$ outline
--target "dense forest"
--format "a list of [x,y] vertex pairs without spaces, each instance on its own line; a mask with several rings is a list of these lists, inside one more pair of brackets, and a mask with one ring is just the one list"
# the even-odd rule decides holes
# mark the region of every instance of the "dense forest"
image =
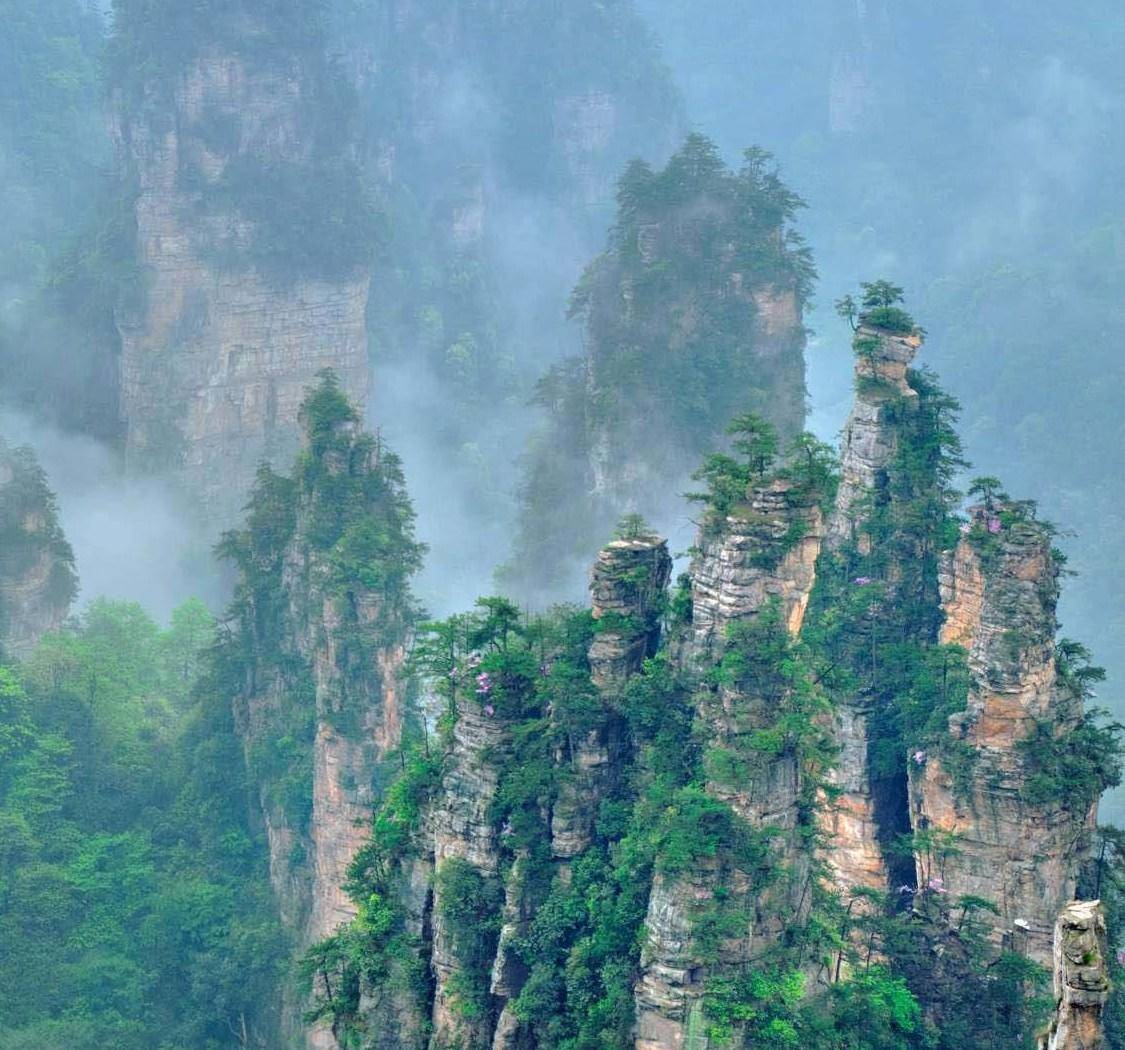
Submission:
[[1117,22],[1101,0],[1053,13],[867,2],[678,5],[659,0],[238,0],[0,0],[0,211],[7,219],[0,272],[0,1050],[548,1050],[912,1050],[1125,1048],[1125,833],[1108,822],[1125,769],[1116,596],[1121,492],[1108,456],[1117,424],[1119,73]]

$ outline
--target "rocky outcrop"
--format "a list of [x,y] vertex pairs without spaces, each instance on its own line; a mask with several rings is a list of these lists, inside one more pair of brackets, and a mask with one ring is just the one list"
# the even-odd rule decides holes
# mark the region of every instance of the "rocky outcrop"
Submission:
[[729,626],[741,619],[754,616],[771,598],[779,600],[783,620],[791,636],[799,634],[815,580],[816,564],[824,534],[823,515],[816,503],[799,494],[791,481],[779,478],[751,490],[746,505],[716,528],[704,529],[691,573],[692,596],[691,641],[684,655],[686,661],[706,659],[720,653]]
[[592,615],[598,629],[589,649],[590,677],[598,688],[605,690],[620,688],[634,674],[640,670],[644,660],[654,654],[660,638],[660,619],[672,565],[666,541],[651,535],[615,540],[600,551],[591,574]]
[[[661,171],[635,161],[620,179],[617,217],[604,251],[591,262],[571,298],[571,315],[584,323],[585,354],[550,371],[539,387],[539,401],[550,415],[550,428],[532,447],[512,577],[523,582],[562,584],[576,555],[631,511],[660,522],[682,517],[680,498],[703,457],[724,444],[726,429],[735,417],[753,410],[774,425],[784,445],[799,434],[804,422],[805,385],[803,308],[808,276],[799,237],[790,228],[792,200],[758,157],[737,172],[727,171],[712,142],[693,134]],[[555,509],[559,502],[572,508],[563,519]]]
[[1055,925],[1053,978],[1055,1013],[1047,1030],[1039,1038],[1039,1050],[1108,1050],[1109,1045],[1104,1026],[1103,1017],[1110,991],[1105,915],[1100,901],[1077,901],[1065,906]]
[[[752,685],[737,680],[701,690],[697,697],[699,727],[709,749],[729,756],[738,772],[733,776],[710,769],[706,790],[710,796],[727,804],[737,819],[752,830],[771,830],[770,868],[747,869],[737,862],[703,860],[687,873],[655,876],[646,919],[641,978],[635,988],[637,1050],[708,1045],[702,1013],[703,986],[713,966],[742,967],[778,938],[785,924],[807,907],[807,862],[797,838],[802,777],[796,753],[761,754],[746,745],[752,734],[773,724],[783,684],[761,680]],[[729,629],[738,623],[751,624],[768,612],[777,617],[772,629],[782,636],[796,637],[815,581],[815,568],[824,530],[820,508],[783,477],[752,487],[744,504],[721,522],[704,527],[692,569],[692,609],[688,634],[678,654],[686,673],[695,677],[719,660],[730,643]],[[744,927],[726,937],[717,951],[703,948],[707,918],[720,906],[744,917]]]
[[[830,552],[852,543],[861,555],[871,552],[871,540],[863,526],[875,503],[887,500],[888,474],[899,447],[899,427],[890,406],[918,396],[908,381],[908,369],[921,343],[919,336],[890,333],[861,323],[855,334],[855,400],[843,432],[841,446],[841,476],[835,506],[828,523],[826,545]],[[824,857],[837,889],[847,897],[855,887],[877,890],[887,890],[889,878],[878,812],[878,785],[874,782],[870,754],[871,697],[862,692],[836,699],[835,737],[839,750],[836,763],[828,776],[835,797],[824,808],[822,819],[827,842]],[[878,617],[877,607],[873,605],[869,616]]]
[[1041,799],[1031,783],[1039,770],[1025,743],[1034,735],[1043,734],[1061,748],[1082,717],[1082,692],[1060,674],[1055,653],[1058,566],[1052,552],[1050,533],[1017,504],[975,507],[957,548],[945,557],[941,578],[942,600],[947,616],[941,638],[967,648],[971,682],[967,710],[950,718],[949,734],[962,755],[956,765],[946,756],[931,753],[911,764],[911,816],[915,829],[933,829],[954,836],[955,849],[939,865],[944,891],[954,895],[970,894],[993,901],[1001,911],[995,922],[997,937],[1017,926],[1027,934],[1029,955],[1043,961],[1049,958],[1055,918],[1074,892],[1077,873],[1096,820],[1096,798],[1070,797],[1063,790]]
[[861,324],[852,343],[856,353],[855,378],[856,397],[843,431],[840,451],[841,477],[835,508],[828,525],[828,545],[834,549],[850,539],[864,546],[867,542],[859,531],[864,516],[862,504],[886,488],[887,473],[897,449],[896,429],[888,415],[888,405],[900,398],[917,396],[907,380],[908,369],[921,343],[920,336],[895,334]]
[[[604,693],[612,694],[624,687],[629,678],[640,671],[645,659],[655,654],[660,638],[660,620],[672,565],[666,542],[658,537],[644,536],[614,541],[600,551],[591,575],[592,613],[597,629],[588,651],[591,682]],[[608,714],[579,739],[568,742],[568,753],[559,753],[558,761],[566,766],[569,775],[561,785],[551,815],[552,852],[563,861],[581,854],[590,844],[599,801],[622,758],[620,729]]]
[[264,459],[286,468],[299,445],[298,411],[305,389],[322,369],[333,368],[349,395],[361,404],[368,385],[365,316],[370,274],[361,267],[335,275],[296,265],[306,246],[294,252],[288,272],[267,272],[254,248],[262,236],[262,218],[239,201],[263,189],[254,185],[263,175],[305,163],[312,147],[306,124],[312,73],[301,60],[269,62],[214,48],[205,50],[174,76],[145,84],[140,104],[118,96],[113,127],[120,168],[135,188],[136,255],[142,278],[138,294],[118,304],[117,321],[121,336],[120,401],[128,460],[136,470],[158,470],[178,477],[197,502],[206,525],[228,527],[242,507],[259,463]]
[[458,698],[458,713],[447,761],[447,770],[442,783],[441,800],[432,818],[434,868],[436,872],[432,946],[430,962],[435,981],[432,1022],[434,1047],[458,1046],[485,1047],[491,1042],[492,1016],[458,1009],[458,996],[451,983],[466,964],[459,956],[446,916],[448,909],[441,877],[443,866],[452,861],[464,861],[484,880],[494,882],[500,878],[501,855],[498,829],[491,823],[489,811],[498,786],[500,771],[510,740],[508,726],[491,711],[491,705],[466,696]]
[[[307,397],[299,413],[306,447],[292,479],[263,472],[250,502],[248,530],[229,533],[220,547],[242,570],[230,621],[234,665],[243,669],[244,687],[234,704],[253,783],[257,785],[269,844],[271,880],[282,917],[301,949],[330,936],[357,914],[344,888],[350,863],[369,837],[377,784],[385,775],[383,760],[399,744],[406,715],[402,678],[412,612],[403,577],[419,557],[410,537],[409,511],[395,458],[361,428],[356,411],[330,376]],[[330,1050],[336,1045],[330,1030],[315,1027],[308,1035],[308,1046]],[[290,1026],[295,1028],[300,1004],[289,1003]]]
[[0,438],[0,660],[21,659],[28,656],[43,635],[61,627],[67,616],[77,589],[73,554],[59,524],[55,498],[31,448],[11,448]]

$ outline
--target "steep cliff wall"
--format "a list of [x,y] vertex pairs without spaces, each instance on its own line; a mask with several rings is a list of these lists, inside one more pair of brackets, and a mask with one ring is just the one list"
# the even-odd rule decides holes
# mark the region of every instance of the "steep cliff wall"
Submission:
[[[893,333],[862,323],[855,333],[855,399],[843,432],[840,450],[841,476],[834,509],[828,519],[826,548],[834,552],[847,545],[861,556],[873,553],[870,519],[876,508],[890,502],[890,475],[902,441],[902,401],[917,402],[917,394],[908,381],[908,369],[921,343],[917,335]],[[870,721],[876,702],[873,692],[858,685],[837,697],[835,735],[839,750],[838,761],[828,777],[835,796],[823,815],[827,842],[825,857],[840,892],[849,893],[854,886],[885,891],[889,881],[885,855],[885,843],[877,813],[877,787],[872,769]],[[866,616],[870,620],[879,616],[878,602],[873,602]],[[894,578],[897,568],[888,565],[887,578]],[[881,600],[893,600],[893,596],[881,595]],[[870,580],[865,575],[854,580]]]
[[[615,541],[600,551],[591,574],[592,612],[596,633],[588,649],[590,680],[604,695],[615,696],[623,690],[630,678],[640,672],[644,660],[655,654],[660,640],[660,620],[672,566],[666,543],[653,537],[640,536]],[[590,846],[599,801],[606,796],[609,781],[620,774],[625,755],[620,724],[608,716],[583,733],[580,739],[568,742],[567,754],[560,753],[559,760],[569,766],[570,777],[562,783],[553,807],[551,820],[552,850],[557,859],[576,857]]]
[[[283,478],[263,468],[252,496],[246,529],[226,534],[221,550],[239,566],[240,578],[232,611],[231,665],[238,678],[235,710],[253,780],[258,787],[270,848],[271,879],[283,919],[301,946],[322,940],[355,917],[356,907],[344,890],[349,866],[370,835],[370,817],[387,754],[399,744],[407,716],[402,671],[413,609],[405,583],[421,555],[411,538],[411,516],[395,457],[360,428],[357,412],[331,376],[306,397],[299,414],[306,440],[293,477]],[[309,1046],[334,1047],[329,1032],[313,1030]]]
[[77,589],[72,551],[59,525],[55,498],[31,449],[10,447],[0,439],[0,658],[11,660],[26,657],[45,633],[59,628],[68,614]]
[[[636,1047],[641,1050],[708,1045],[702,1002],[709,980],[742,967],[776,941],[785,924],[798,918],[809,903],[808,865],[797,835],[805,786],[799,751],[788,739],[765,751],[753,744],[757,734],[775,728],[792,685],[777,668],[789,638],[797,637],[815,580],[815,568],[824,532],[823,515],[815,500],[787,479],[780,478],[752,486],[744,503],[720,520],[704,525],[691,571],[691,615],[678,656],[686,673],[698,679],[696,735],[705,743],[705,792],[726,806],[750,836],[766,832],[759,849],[705,858],[682,875],[656,871],[648,906],[641,976],[636,988]],[[723,930],[715,944],[715,925]]]
[[1048,959],[1056,915],[1073,894],[1078,870],[1096,820],[1096,794],[1057,779],[1049,756],[1068,748],[1078,761],[1082,750],[1083,692],[1079,680],[1056,660],[1056,609],[1059,567],[1048,530],[1018,504],[994,503],[974,508],[958,546],[944,558],[941,585],[946,618],[941,638],[967,648],[972,682],[967,710],[950,719],[949,735],[964,746],[960,770],[938,755],[923,755],[911,764],[911,802],[914,827],[953,835],[948,857],[923,859],[950,894],[982,896],[998,905],[997,934],[1024,931],[1032,957]]
[[[248,14],[237,3],[197,25],[188,19],[175,61],[161,50],[174,45],[147,37],[143,15],[124,5],[116,45],[131,57],[114,92],[112,128],[122,182],[133,194],[139,288],[119,304],[121,409],[128,458],[135,470],[158,470],[178,477],[198,502],[205,523],[213,527],[232,524],[263,458],[285,468],[299,446],[298,410],[305,390],[322,368],[334,368],[349,396],[362,404],[368,385],[365,316],[369,278],[368,252],[355,236],[368,222],[363,200],[348,180],[351,145],[327,137],[333,121],[347,128],[346,93],[339,93],[329,117],[330,78],[324,66],[323,46],[313,29],[295,39],[284,37],[284,12]],[[253,40],[271,39],[270,50],[254,50]],[[138,83],[138,69],[158,71]]]

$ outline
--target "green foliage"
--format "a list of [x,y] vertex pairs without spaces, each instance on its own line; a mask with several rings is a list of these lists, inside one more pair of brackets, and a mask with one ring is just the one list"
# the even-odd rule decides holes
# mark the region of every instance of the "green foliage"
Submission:
[[[915,334],[918,330],[911,315],[898,305],[903,301],[903,289],[885,280],[880,280],[873,282],[861,282],[862,291],[859,324],[897,334]],[[840,302],[855,308],[849,296]]]
[[1060,734],[1052,722],[1037,722],[1033,733],[1019,745],[1030,772],[1024,786],[1024,797],[1032,804],[1062,804],[1080,811],[1087,807],[1107,789],[1121,783],[1123,746],[1120,737],[1125,728],[1118,722],[1104,723],[1106,711],[1093,709],[1084,713],[1078,725]]
[[456,1010],[470,1020],[486,1017],[490,1009],[489,981],[499,930],[499,906],[502,900],[502,890],[497,881],[484,875],[462,858],[453,858],[444,862],[436,873],[435,888],[441,917],[445,925],[458,966],[449,986]]
[[0,669],[0,1015],[5,1017],[0,1047],[44,1046],[145,1048],[160,1045],[211,1047],[228,1045],[232,1030],[268,1043],[276,1039],[276,985],[287,946],[274,916],[262,843],[246,820],[246,779],[227,696],[212,673],[205,651],[212,641],[212,621],[197,602],[176,609],[170,629],[162,631],[134,605],[98,602],[77,625],[46,639],[18,673]]
[[[766,152],[749,149],[738,172],[727,169],[710,140],[693,133],[659,172],[638,160],[627,168],[618,185],[617,214],[606,250],[587,269],[571,297],[571,315],[585,321],[587,359],[557,366],[540,383],[537,399],[548,415],[542,434],[527,458],[513,577],[541,578],[544,566],[567,566],[608,532],[624,507],[609,500],[588,502],[596,461],[643,463],[622,499],[650,513],[661,509],[667,478],[684,478],[734,419],[736,450],[760,474],[776,450],[769,426],[786,442],[798,431],[803,414],[800,311],[814,275],[808,253],[791,224],[802,203],[781,181]],[[700,472],[725,505],[743,498],[740,462],[715,455]],[[782,323],[781,345],[762,355],[763,310],[790,316],[792,324]]]
[[[687,499],[707,505],[709,526],[717,528],[730,514],[749,513],[746,505],[753,487],[766,484],[775,479],[788,479],[794,483],[790,498],[795,503],[829,505],[834,497],[838,481],[838,467],[834,451],[809,433],[800,433],[790,444],[784,466],[775,469],[778,444],[776,432],[768,422],[755,414],[745,414],[735,418],[727,428],[733,451],[739,454],[738,458],[727,453],[713,453],[707,457],[702,467],[692,475],[693,479],[707,483],[707,492],[687,493]],[[758,555],[766,568],[775,564],[802,536],[799,523],[795,523],[793,532]]]
[[[49,573],[46,581],[45,598],[56,608],[67,609],[78,591],[73,553],[59,525],[56,499],[32,450],[28,447],[10,448],[0,438],[0,470],[10,475],[9,480],[0,484],[0,581],[15,587],[45,559]],[[10,612],[0,598],[0,637],[4,632]]]

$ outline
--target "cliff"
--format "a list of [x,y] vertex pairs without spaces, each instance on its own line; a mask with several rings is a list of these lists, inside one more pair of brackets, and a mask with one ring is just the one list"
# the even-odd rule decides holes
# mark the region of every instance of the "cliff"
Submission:
[[954,844],[939,866],[947,893],[982,896],[998,905],[997,932],[1026,936],[1028,953],[1041,960],[1049,958],[1055,919],[1065,902],[1073,897],[1078,870],[1096,822],[1097,792],[1059,781],[1049,756],[1066,748],[1078,762],[1083,754],[1083,692],[1077,667],[1059,669],[1055,647],[1059,565],[1047,527],[1030,517],[1027,507],[1007,501],[973,507],[957,547],[942,560],[941,589],[945,618],[941,639],[967,649],[971,683],[966,711],[950,718],[949,736],[961,746],[959,770],[937,753],[911,763],[911,816],[916,827],[951,835]]
[[997,495],[993,479],[977,479],[986,501],[962,522],[951,480],[963,465],[953,424],[957,406],[911,359],[920,341],[894,287],[880,281],[866,290],[865,314],[856,330],[857,396],[841,460],[807,434],[779,459],[775,429],[757,415],[738,415],[728,428],[730,452],[714,452],[697,472],[700,531],[689,569],[666,594],[671,558],[637,515],[627,515],[591,572],[592,610],[565,608],[530,617],[505,598],[481,599],[474,610],[422,628],[412,661],[429,691],[434,728],[402,749],[401,772],[377,805],[374,836],[348,872],[356,918],[313,949],[315,1016],[359,1047],[508,1050],[554,1045],[633,1046],[640,1050],[753,1045],[763,1031],[812,1050],[847,1044],[860,1028],[875,1046],[1022,1046],[1039,1023],[1032,991],[1056,916],[1074,890],[1099,792],[1120,777],[1117,733],[1082,708],[1099,674],[1078,644],[1054,639],[1059,557],[1032,506]]
[[[368,389],[366,323],[370,251],[362,244],[369,217],[351,181],[353,143],[330,139],[330,127],[348,128],[346,94],[336,94],[317,32],[285,36],[285,12],[249,14],[238,5],[185,16],[181,40],[153,39],[146,17],[126,4],[117,22],[116,49],[132,58],[116,67],[111,121],[120,181],[133,200],[137,289],[117,305],[120,336],[120,404],[127,459],[133,469],[177,477],[198,502],[204,525],[230,526],[240,510],[262,459],[286,468],[300,445],[298,413],[305,389],[322,369],[333,368],[349,396],[361,404]],[[275,41],[268,56],[252,44],[261,37]],[[324,121],[328,105],[335,105],[331,126]]]
[[[801,810],[809,786],[800,746],[784,736],[766,750],[757,745],[761,734],[774,732],[792,700],[792,686],[778,666],[800,630],[815,578],[815,568],[824,531],[823,514],[813,495],[783,476],[751,485],[739,506],[704,525],[690,572],[691,605],[678,655],[684,674],[700,682],[694,697],[698,736],[705,742],[704,787],[706,794],[727,808],[744,835],[758,839],[753,849],[723,849],[679,875],[657,869],[649,900],[636,1001],[636,1050],[708,1044],[702,1006],[709,982],[742,969],[778,941],[785,923],[803,915],[808,906],[809,868],[799,829],[808,815]],[[714,943],[716,924],[722,931],[719,945]]]
[[11,448],[0,438],[0,659],[17,660],[26,657],[44,634],[62,627],[77,591],[73,554],[59,524],[55,498],[31,448]]
[[[305,441],[292,478],[279,477],[263,467],[251,498],[247,528],[227,534],[220,549],[239,569],[240,577],[230,615],[229,660],[236,689],[235,711],[253,783],[257,786],[269,842],[271,879],[281,915],[300,946],[322,940],[355,917],[357,909],[344,890],[349,866],[369,837],[370,818],[388,754],[399,745],[408,715],[403,669],[413,610],[406,582],[421,555],[411,536],[411,516],[396,458],[360,428],[357,412],[333,377],[327,376],[305,399],[299,412]],[[313,1031],[309,1046],[334,1046],[324,1031]]]
[[[889,506],[896,497],[890,481],[904,442],[904,414],[913,411],[919,396],[909,381],[909,368],[922,341],[916,334],[890,332],[863,321],[853,338],[855,398],[842,434],[840,450],[840,482],[833,510],[828,519],[826,547],[854,569],[849,583],[866,579],[868,588],[877,577],[855,559],[873,555],[878,530],[872,526],[873,515],[894,510]],[[880,787],[872,760],[873,735],[868,725],[879,703],[874,682],[844,690],[835,704],[835,737],[840,751],[829,777],[833,800],[824,817],[827,840],[825,856],[838,889],[845,894],[857,887],[881,891],[889,888],[885,835],[878,814]],[[881,608],[895,599],[883,588],[862,613],[867,632],[873,636]],[[879,577],[893,588],[902,566],[889,563],[880,565]],[[852,557],[840,553],[849,547]]]

